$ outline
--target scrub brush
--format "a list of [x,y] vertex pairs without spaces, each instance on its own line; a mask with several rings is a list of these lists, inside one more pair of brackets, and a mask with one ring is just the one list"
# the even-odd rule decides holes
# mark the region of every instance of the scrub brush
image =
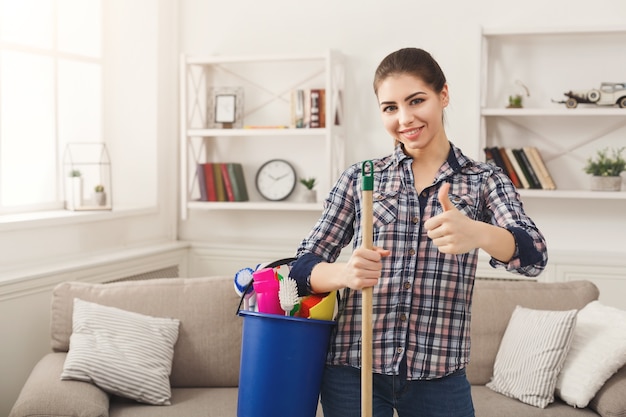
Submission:
[[297,285],[296,281],[289,277],[283,277],[279,282],[279,299],[281,307],[285,312],[287,316],[290,316],[295,308],[299,305],[299,299],[298,294]]

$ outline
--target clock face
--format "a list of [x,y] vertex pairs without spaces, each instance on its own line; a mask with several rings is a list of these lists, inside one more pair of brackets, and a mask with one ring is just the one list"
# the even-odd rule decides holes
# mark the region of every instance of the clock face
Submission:
[[287,161],[278,159],[274,159],[264,163],[258,171],[256,177],[256,187],[263,198],[272,201],[278,201],[286,199],[294,190],[296,183],[296,174],[292,165]]

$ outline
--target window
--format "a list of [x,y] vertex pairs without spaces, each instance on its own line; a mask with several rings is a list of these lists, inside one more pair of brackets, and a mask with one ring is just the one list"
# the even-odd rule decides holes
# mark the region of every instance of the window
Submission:
[[68,174],[63,172],[63,152],[69,142],[102,142],[103,71],[102,56],[102,0],[0,0],[0,213],[56,209],[63,208],[63,179]]

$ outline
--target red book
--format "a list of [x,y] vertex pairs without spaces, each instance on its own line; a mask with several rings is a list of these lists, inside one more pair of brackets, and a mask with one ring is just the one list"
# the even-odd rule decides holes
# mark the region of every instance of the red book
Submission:
[[205,176],[205,182],[207,197],[207,201],[217,201],[217,197],[215,185],[215,181],[212,163],[203,164]]
[[516,188],[522,188],[522,184],[516,173],[516,172],[504,148],[499,148],[498,150],[505,165],[510,178]]
[[235,201],[235,197],[234,195],[231,177],[230,177],[227,164],[225,163],[221,163],[220,166],[222,172],[222,176],[226,192],[227,201]]

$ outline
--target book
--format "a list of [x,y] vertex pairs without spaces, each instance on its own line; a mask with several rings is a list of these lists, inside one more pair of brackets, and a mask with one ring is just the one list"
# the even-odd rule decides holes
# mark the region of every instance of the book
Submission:
[[310,117],[309,128],[321,128],[320,119],[320,89],[312,89],[310,92]]
[[343,118],[343,113],[342,94],[342,90],[338,90],[336,93],[335,113],[334,122],[335,126],[339,126],[342,124]]
[[535,147],[524,147],[523,149],[528,156],[532,166],[537,174],[541,183],[543,189],[550,190],[556,190],[556,185],[545,164],[538,149]]
[[198,185],[200,193],[200,201],[208,201],[208,198],[206,186],[206,182],[204,168],[204,164],[200,163],[198,163],[196,169],[196,174],[198,181]]
[[504,148],[506,153],[509,158],[509,160],[515,171],[522,186],[520,187],[527,189],[531,188],[529,183],[524,174],[521,167],[518,162],[511,148]]
[[226,191],[222,175],[221,167],[219,163],[212,164],[214,176],[214,183],[216,191],[216,201],[227,201]]
[[489,148],[491,156],[492,160],[493,159],[496,166],[500,167],[505,174],[510,177],[510,175],[506,166],[499,151],[498,147],[492,147],[490,148]]
[[221,170],[223,183],[224,183],[224,188],[226,192],[226,201],[235,201],[234,193],[231,179],[228,168],[228,163],[220,163],[219,165]]
[[248,201],[249,197],[248,196],[242,164],[240,163],[228,163],[228,170],[232,185],[235,201]]
[[326,90],[324,89],[319,89],[319,127],[321,128],[325,128],[326,126]]
[[204,170],[205,184],[207,196],[207,201],[217,201],[217,197],[215,183],[214,172],[212,163],[204,163],[203,166]]
[[484,148],[485,160],[486,162],[491,164],[495,166],[497,166],[496,162],[494,158],[492,148],[488,147],[486,147]]
[[511,162],[507,153],[506,152],[505,148],[501,147],[498,150],[505,165],[508,173],[509,177],[516,188],[522,188],[522,184]]
[[541,185],[538,180],[534,172],[531,167],[527,157],[520,148],[516,148],[518,149],[513,149],[513,153],[517,159],[518,163],[527,179],[531,189],[541,189]]
[[304,90],[300,89],[292,90],[291,103],[291,124],[293,128],[305,128],[305,94]]

